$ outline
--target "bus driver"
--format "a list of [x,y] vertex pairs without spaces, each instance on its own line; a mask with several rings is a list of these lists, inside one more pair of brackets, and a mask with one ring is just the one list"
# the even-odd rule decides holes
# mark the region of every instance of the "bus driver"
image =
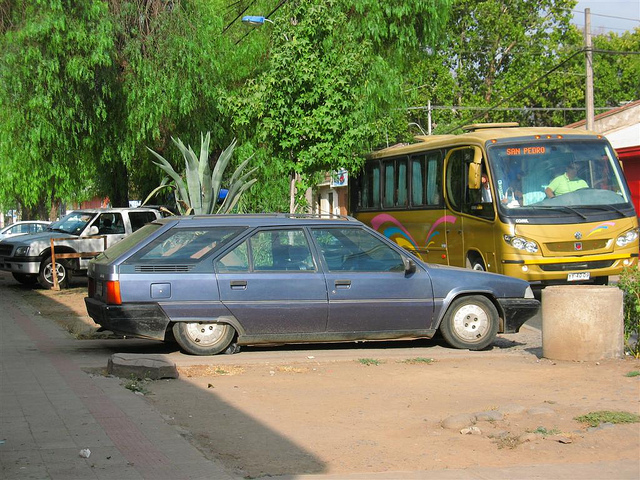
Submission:
[[558,176],[551,181],[545,191],[548,198],[552,198],[556,196],[572,192],[584,188],[588,188],[586,181],[577,177],[578,167],[578,163],[572,162],[567,165],[565,173]]

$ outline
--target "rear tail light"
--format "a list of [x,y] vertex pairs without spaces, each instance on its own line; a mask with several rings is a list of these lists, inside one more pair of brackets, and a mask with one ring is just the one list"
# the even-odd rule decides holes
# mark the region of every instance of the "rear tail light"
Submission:
[[96,290],[95,289],[95,281],[93,278],[89,277],[88,280],[88,297],[91,298],[95,297]]
[[119,281],[105,281],[106,301],[107,304],[116,305],[121,305],[122,301],[121,302],[121,297],[120,286]]

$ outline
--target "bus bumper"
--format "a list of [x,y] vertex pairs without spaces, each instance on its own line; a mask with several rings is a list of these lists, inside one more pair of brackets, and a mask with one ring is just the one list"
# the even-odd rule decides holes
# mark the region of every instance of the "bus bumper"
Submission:
[[566,257],[545,258],[538,257],[510,259],[505,258],[502,262],[502,274],[522,279],[532,283],[579,283],[593,281],[598,278],[619,275],[624,268],[638,266],[638,253],[628,253],[626,254],[610,254],[568,258]]

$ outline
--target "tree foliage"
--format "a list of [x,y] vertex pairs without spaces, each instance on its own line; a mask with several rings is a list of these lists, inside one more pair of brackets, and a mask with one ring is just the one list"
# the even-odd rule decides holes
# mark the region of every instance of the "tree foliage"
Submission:
[[5,30],[0,38],[0,169],[3,187],[0,191],[0,203],[12,205],[18,202],[26,207],[40,206],[45,211],[55,199],[64,198],[81,200],[90,196],[89,181],[95,174],[96,159],[101,157],[101,146],[108,135],[109,108],[114,75],[112,56],[113,28],[104,3],[83,0],[73,1],[16,2],[3,22]]
[[399,122],[404,124],[403,70],[388,60],[400,57],[400,52],[420,48],[439,31],[438,6],[448,6],[446,0],[429,4],[411,1],[395,7],[364,0],[358,2],[316,1],[287,3],[273,26],[271,47],[266,68],[255,78],[249,79],[245,87],[230,99],[236,127],[253,131],[255,142],[266,146],[271,159],[269,168],[281,178],[298,175],[303,183],[319,171],[340,167],[357,170],[362,158],[362,152],[370,149],[386,135]]
[[[434,133],[444,133],[471,121],[517,121],[529,125],[562,125],[585,117],[581,111],[551,109],[584,108],[584,58],[581,32],[569,23],[576,0],[453,0],[380,2],[373,0],[240,0],[232,3],[221,0],[0,0],[0,205],[40,208],[42,217],[52,203],[78,201],[97,195],[108,196],[114,205],[125,205],[129,198],[144,198],[162,179],[147,145],[176,166],[181,152],[171,146],[171,137],[195,140],[196,132],[211,130],[211,151],[220,152],[237,136],[239,158],[251,157],[262,187],[241,199],[242,207],[251,211],[283,210],[288,202],[288,178],[295,176],[302,187],[314,184],[318,172],[344,167],[356,172],[366,151],[410,138],[412,121],[427,127],[424,105],[458,108],[433,111]],[[640,56],[619,53],[640,51],[640,29],[620,35],[601,35],[594,37],[595,107],[611,106],[640,97]],[[252,30],[238,20],[243,14],[269,14],[274,23]],[[231,182],[232,167],[221,182]],[[467,107],[484,108],[488,111],[462,110]],[[497,105],[519,110],[489,109]]]

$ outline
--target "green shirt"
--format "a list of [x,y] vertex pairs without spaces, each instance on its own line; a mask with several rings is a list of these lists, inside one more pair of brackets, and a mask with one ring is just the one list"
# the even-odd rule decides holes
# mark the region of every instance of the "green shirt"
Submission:
[[555,195],[560,195],[572,192],[584,188],[588,188],[588,184],[582,179],[577,178],[573,180],[570,180],[566,173],[561,175],[560,175],[551,181],[548,187],[553,193]]

